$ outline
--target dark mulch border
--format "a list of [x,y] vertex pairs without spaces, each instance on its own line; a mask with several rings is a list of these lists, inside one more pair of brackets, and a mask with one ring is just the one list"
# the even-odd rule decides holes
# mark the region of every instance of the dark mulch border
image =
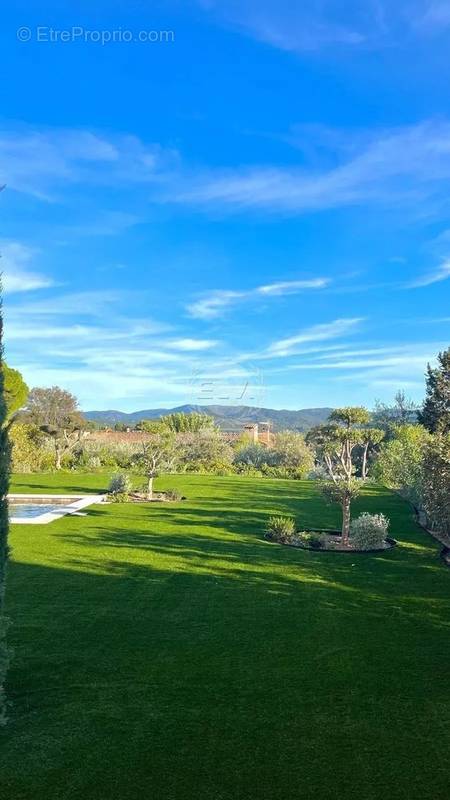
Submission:
[[[390,551],[397,545],[397,541],[391,537],[386,537],[386,542],[390,545],[389,547],[377,548],[368,550],[352,549],[331,549],[307,547],[288,543],[277,542],[272,540],[267,540],[276,544],[280,544],[282,546],[291,547],[298,550],[303,550],[316,553],[360,554],[375,553],[381,553]],[[330,535],[338,536],[342,535],[340,530],[314,527],[311,531],[306,530],[305,532],[318,533],[326,533]]]

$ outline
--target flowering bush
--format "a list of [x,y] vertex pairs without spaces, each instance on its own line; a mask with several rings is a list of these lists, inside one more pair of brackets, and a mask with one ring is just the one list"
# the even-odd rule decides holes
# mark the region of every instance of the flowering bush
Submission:
[[388,533],[389,521],[383,514],[375,514],[363,513],[351,522],[350,529],[350,541],[353,547],[362,550],[371,550],[382,546]]

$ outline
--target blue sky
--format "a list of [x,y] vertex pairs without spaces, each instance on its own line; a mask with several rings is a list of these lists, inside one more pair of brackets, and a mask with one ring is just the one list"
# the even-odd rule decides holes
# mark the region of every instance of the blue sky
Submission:
[[400,386],[417,401],[423,397],[425,366],[450,340],[450,0],[345,0],[318,0],[295,4],[282,0],[169,0],[165,2],[51,3],[18,0],[14,11],[3,9],[0,37],[3,71],[0,93],[0,182],[7,185],[0,197],[0,246],[5,287],[6,344],[8,363],[22,370],[30,385],[60,385],[76,393],[83,408],[132,409],[193,402],[236,402],[290,408],[388,401]]

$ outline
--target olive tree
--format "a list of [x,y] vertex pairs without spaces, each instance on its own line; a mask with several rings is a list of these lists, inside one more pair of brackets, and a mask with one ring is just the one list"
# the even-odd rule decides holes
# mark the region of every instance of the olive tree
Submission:
[[325,497],[329,500],[340,504],[342,511],[342,544],[348,544],[351,518],[351,502],[358,495],[360,488],[360,481],[355,477],[356,467],[354,460],[356,450],[362,443],[362,433],[361,426],[369,423],[370,413],[364,407],[345,407],[334,410],[329,418],[329,422],[314,429],[308,435],[308,441],[315,444],[317,456],[324,465],[328,474],[329,480],[321,483],[321,489]]
[[55,466],[57,470],[61,469],[63,456],[74,450],[86,434],[86,423],[78,407],[78,402],[75,396],[69,392],[57,386],[47,388],[33,388],[30,392],[25,412],[25,420],[35,425],[52,440],[54,448]]
[[141,452],[137,453],[134,459],[134,462],[138,468],[146,476],[147,482],[147,486],[146,493],[149,500],[153,499],[153,484],[154,478],[158,477],[162,472],[167,472],[173,469],[177,461],[178,449],[178,445],[176,437],[173,433],[168,433],[153,434],[150,439],[142,444]]

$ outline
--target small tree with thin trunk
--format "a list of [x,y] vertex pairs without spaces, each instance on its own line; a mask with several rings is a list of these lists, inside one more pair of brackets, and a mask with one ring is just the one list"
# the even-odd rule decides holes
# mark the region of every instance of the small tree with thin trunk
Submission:
[[147,481],[147,489],[146,493],[149,500],[153,499],[153,484],[154,478],[158,477],[161,473],[169,471],[174,468],[177,457],[177,446],[176,437],[170,433],[163,433],[159,434],[154,434],[152,438],[142,444],[142,451],[136,455],[136,460],[137,466],[145,474]]
[[73,451],[86,434],[85,428],[86,424],[84,419],[78,408],[78,402],[75,396],[57,386],[49,388],[33,388],[30,393],[25,411],[25,419],[40,428],[53,441],[55,460],[55,466],[57,470],[61,469],[63,456]]
[[329,418],[329,423],[317,427],[307,439],[316,445],[317,454],[325,466],[330,479],[321,483],[321,489],[325,497],[332,502],[338,502],[342,509],[342,544],[348,544],[350,527],[351,511],[351,502],[359,493],[360,483],[355,477],[356,468],[354,462],[355,449],[362,444],[362,432],[361,425],[366,425],[370,418],[369,412],[364,408],[360,407],[344,407],[333,411]]
[[4,606],[7,562],[8,558],[8,535],[9,531],[8,508],[8,496],[10,467],[10,446],[8,434],[10,423],[5,388],[5,369],[2,344],[3,338],[3,326],[1,308],[0,304],[0,726],[6,723],[6,705],[5,682],[9,659],[9,651],[6,639],[7,620],[4,615]]

